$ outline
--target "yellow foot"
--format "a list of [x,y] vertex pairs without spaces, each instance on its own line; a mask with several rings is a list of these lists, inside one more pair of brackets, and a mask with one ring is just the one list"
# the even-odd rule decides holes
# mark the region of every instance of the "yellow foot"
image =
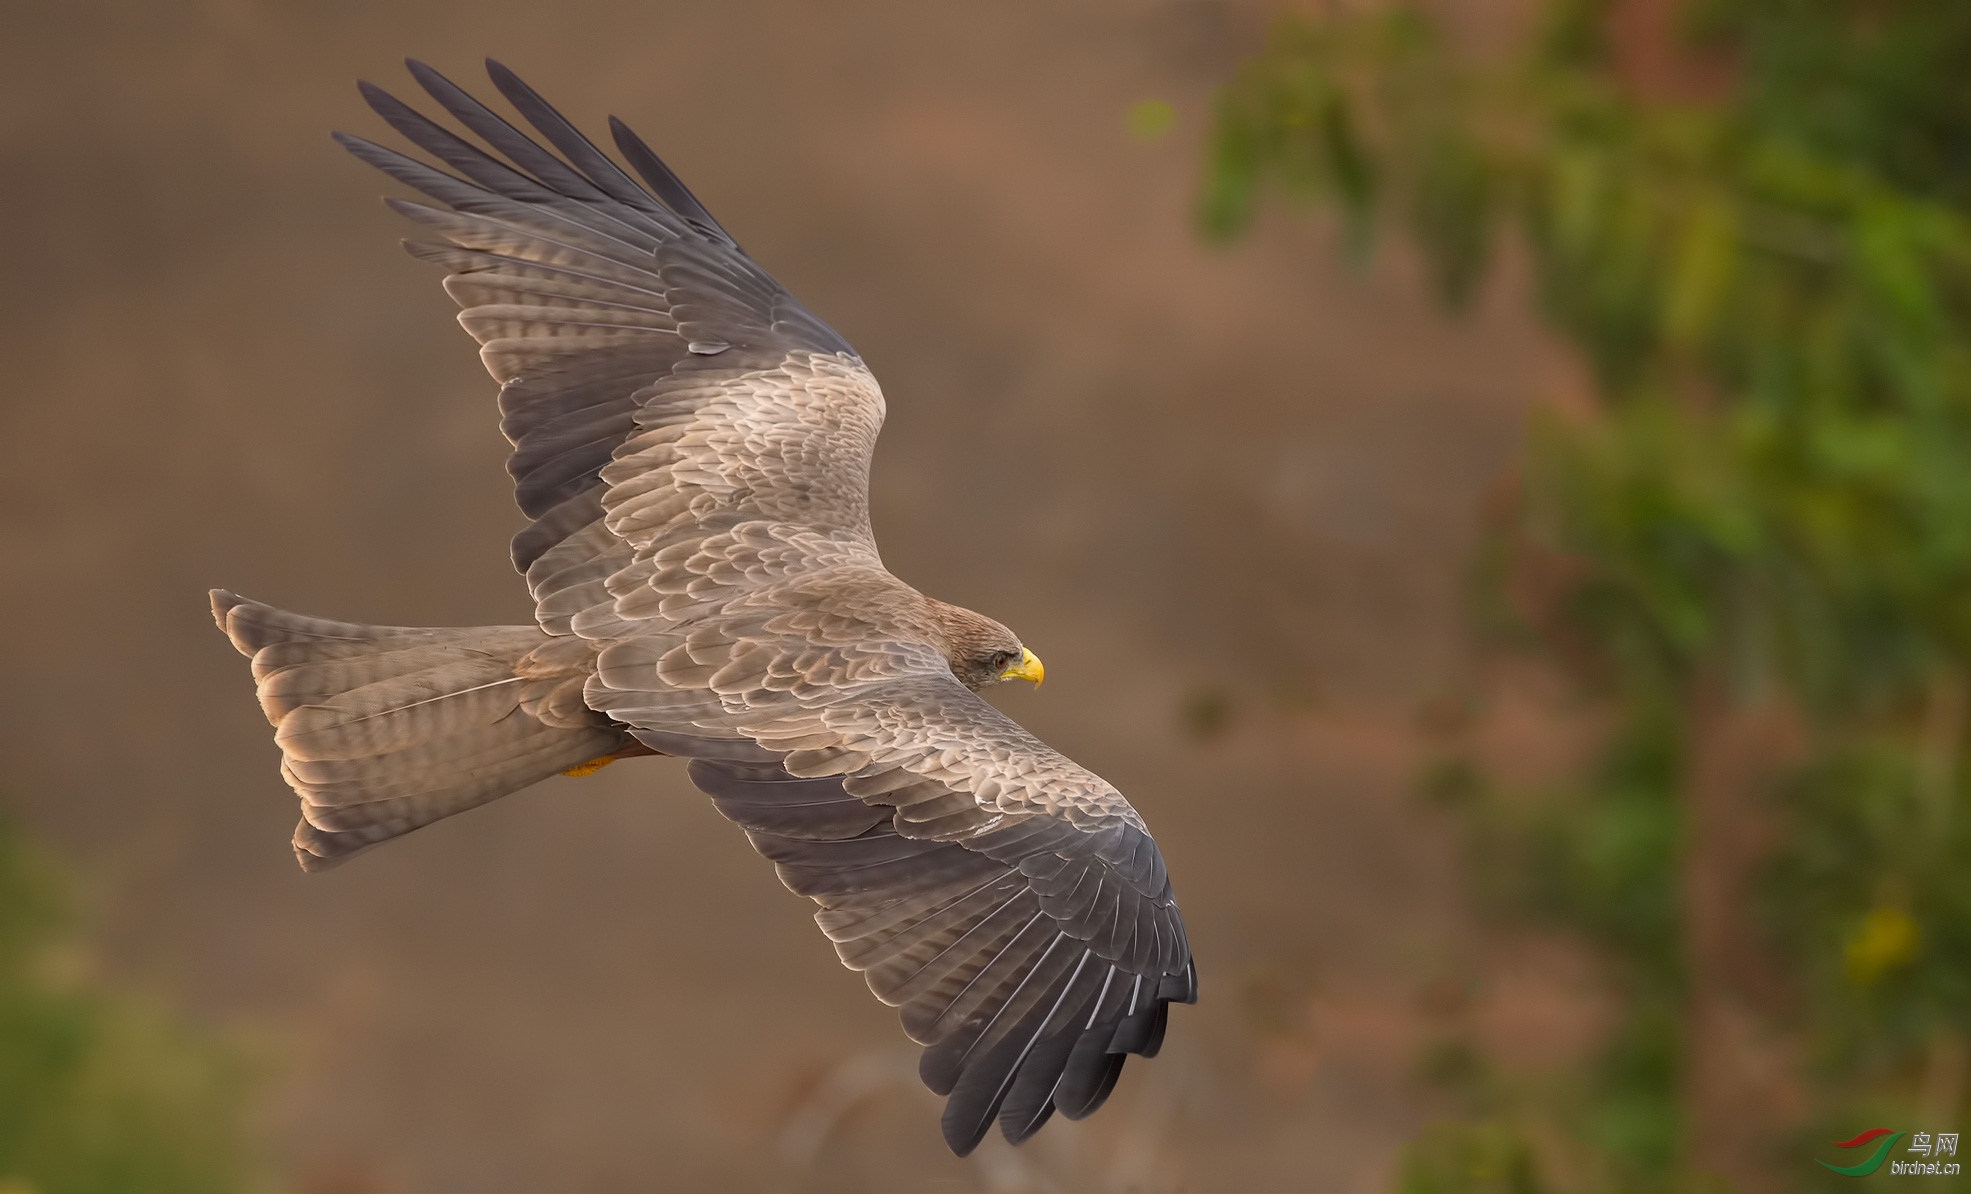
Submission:
[[[632,739],[624,745],[611,753],[602,755],[559,773],[570,778],[582,778],[593,774],[617,760],[642,756],[655,755],[660,753],[644,745],[639,741]],[[4,1188],[0,1188],[0,1194],[6,1194]]]

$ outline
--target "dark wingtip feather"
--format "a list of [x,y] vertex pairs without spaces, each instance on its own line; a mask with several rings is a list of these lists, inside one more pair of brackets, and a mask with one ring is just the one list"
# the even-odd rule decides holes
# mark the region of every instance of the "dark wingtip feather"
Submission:
[[1109,1051],[1120,1053],[1142,1053],[1152,1036],[1156,1009],[1168,1006],[1159,1001],[1150,1003],[1120,1020],[1108,1045]]
[[1128,1054],[1155,1057],[1165,1037],[1170,1003],[1196,998],[1195,968],[1187,964],[1181,974],[1139,977],[1133,982],[1113,982],[1114,969],[1094,987],[1097,977],[1092,971],[1079,991],[1071,977],[1050,1012],[1041,1016],[1038,1010],[983,1054],[973,1052],[981,1024],[972,1024],[927,1048],[920,1059],[920,1076],[933,1091],[948,1098],[942,1123],[946,1142],[961,1156],[971,1151],[996,1119],[1005,1138],[1016,1146],[1035,1134],[1056,1111],[1069,1120],[1083,1119],[1102,1106],[1116,1086]]
[[959,1077],[959,1065],[962,1055],[948,1047],[949,1038],[944,1042],[928,1047],[919,1056],[919,1079],[935,1095],[942,1097],[949,1096]]
[[366,81],[358,81],[359,92],[374,112],[406,139],[483,187],[499,195],[530,202],[538,202],[553,199],[555,194],[535,180],[510,168],[432,121],[384,89]]
[[965,1114],[965,1109],[954,1101],[948,1101],[941,1119],[941,1131],[948,1146],[955,1156],[963,1158],[974,1151],[989,1131],[993,1118],[992,1114]]
[[948,1098],[941,1122],[946,1141],[957,1155],[965,1156],[981,1141],[1000,1112],[1024,1062],[1034,1033],[1045,1028],[1051,1011],[1043,1004],[983,1054],[966,1062]]
[[393,102],[395,98],[380,86],[365,79],[357,79],[356,84],[357,90],[367,105],[380,114],[383,107]]
[[1198,995],[1195,961],[1187,961],[1184,973],[1177,975],[1166,975],[1161,979],[1156,996],[1163,1000],[1188,1004],[1196,1004]]
[[[356,85],[360,96],[368,107],[400,133],[404,132],[403,124],[406,116],[410,111],[407,106],[382,87],[366,80],[358,79]],[[414,143],[419,139],[410,136]]]
[[632,208],[652,212],[661,210],[655,200],[565,117],[512,71],[496,60],[487,58],[487,71],[495,86],[527,121],[565,156],[568,163],[608,196]]
[[1140,1049],[1132,1050],[1147,1059],[1154,1058],[1159,1052],[1165,1036],[1168,1021],[1169,1005],[1167,1001],[1160,1000],[1155,1003],[1148,1037]]
[[1127,1058],[1126,1054],[1105,1052],[1100,1036],[1091,1033],[1084,1036],[1083,1042],[1092,1042],[1089,1058],[1078,1064],[1072,1061],[1054,1095],[1055,1104],[1064,1117],[1072,1121],[1085,1118],[1101,1107],[1114,1089]]
[[1014,1121],[1003,1115],[1000,1120],[1002,1133],[1009,1143],[1018,1146],[1038,1132],[1052,1117],[1057,1109],[1052,1100],[1043,1102],[1037,1112]]
[[449,113],[515,165],[552,190],[584,202],[607,199],[605,193],[577,171],[540,146],[428,64],[409,58],[406,64],[415,81]]
[[[1070,1027],[1037,1044],[1019,1064],[999,1114],[1000,1130],[1009,1143],[1018,1145],[1036,1133],[1057,1110],[1054,1096],[1081,1033]],[[1078,1011],[1070,1014],[1070,1024],[1082,1018]]]
[[736,247],[736,243],[675,173],[618,117],[611,115],[608,120],[613,139],[625,158],[662,201],[681,217],[693,223],[701,231]]

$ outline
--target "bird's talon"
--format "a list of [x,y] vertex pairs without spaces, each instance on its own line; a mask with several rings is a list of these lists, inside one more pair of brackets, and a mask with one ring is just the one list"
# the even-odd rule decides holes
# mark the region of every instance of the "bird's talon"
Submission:
[[593,774],[615,761],[628,758],[662,754],[633,737],[616,750],[596,757],[574,767],[564,770],[559,774],[572,778],[582,778]]

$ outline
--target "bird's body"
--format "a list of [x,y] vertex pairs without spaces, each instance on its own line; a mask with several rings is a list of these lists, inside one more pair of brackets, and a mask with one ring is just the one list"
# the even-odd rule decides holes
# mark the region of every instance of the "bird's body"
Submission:
[[1039,661],[999,622],[922,595],[884,569],[868,519],[868,470],[885,403],[857,354],[752,262],[647,147],[613,120],[618,145],[649,189],[631,179],[508,71],[490,63],[495,84],[561,156],[549,152],[429,68],[411,64],[419,83],[504,163],[366,84],[365,98],[398,131],[458,173],[449,175],[362,139],[337,135],[350,151],[443,205],[389,201],[436,238],[406,247],[449,271],[445,283],[496,381],[525,528],[512,549],[536,604],[534,625],[446,629],[362,626],[294,615],[215,590],[214,615],[252,666],[303,813],[294,849],[309,870],[560,772],[578,774],[636,753],[687,756],[691,776],[795,890],[818,901],[817,921],[925,1049],[922,1074],[948,1101],[944,1132],[955,1151],[969,1152],[994,1120],[1018,1143],[1057,1109],[1078,1118],[1106,1099],[1126,1053],[1155,1053],[1170,1001],[1195,1001],[1195,968],[1161,857],[1136,811],[1108,784],[1040,742],[975,694],[1005,679],[1040,679]]

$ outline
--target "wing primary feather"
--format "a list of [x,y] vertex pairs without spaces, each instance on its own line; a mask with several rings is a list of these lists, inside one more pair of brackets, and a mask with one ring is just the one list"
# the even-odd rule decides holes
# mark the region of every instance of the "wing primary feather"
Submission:
[[[651,234],[614,219],[610,221],[622,234],[575,219],[557,206],[533,204],[502,196],[361,137],[337,131],[330,137],[355,157],[445,205],[448,211],[386,198],[386,205],[418,223],[441,228],[449,236],[460,235],[459,229],[495,230],[506,236],[520,236],[585,257],[640,269],[650,256]],[[571,244],[548,233],[539,225],[546,220],[604,244],[622,246],[622,250],[601,251],[598,245]]]
[[1107,1051],[1108,1034],[1084,1030],[1074,1044],[1051,1099],[1063,1116],[1071,1120],[1081,1120],[1098,1108],[1113,1089],[1128,1055]]
[[[933,1042],[920,1057],[920,1077],[933,1092],[948,1096],[961,1075],[964,1062],[990,1022],[976,1018],[944,1032],[927,1031],[921,1035],[913,1033],[913,1038]],[[927,1026],[932,1030],[940,1029],[951,1007],[961,1000],[990,968],[992,963],[988,960],[955,995],[943,1000],[944,1010]],[[1002,954],[1018,942],[1045,914],[1036,914],[997,951]],[[1058,932],[1048,951],[1061,938]],[[1021,982],[1031,977],[1031,969]]]
[[1179,976],[1167,976],[1160,982],[1159,997],[1187,1004],[1195,1004],[1198,996],[1198,989],[1195,962],[1187,960],[1183,974]]
[[349,153],[393,178],[457,210],[471,206],[475,195],[491,197],[488,193],[457,177],[435,169],[406,155],[356,135],[333,131],[330,138]]
[[[521,238],[562,250],[568,259],[582,258],[648,274],[649,243],[640,244],[608,230],[576,220],[554,207],[539,205],[525,207],[531,224],[515,223],[511,209],[522,206],[519,201],[505,199],[396,152],[344,133],[331,134],[349,152],[402,182],[445,204],[443,209],[395,198],[385,198],[385,205],[417,223],[437,229],[454,240],[494,233],[508,240]],[[547,220],[574,232],[576,239],[590,238],[594,243],[580,244],[552,234],[540,225]],[[648,243],[649,236],[616,220],[616,226]]]
[[[1046,918],[1044,911],[1036,911],[1020,930],[1011,936],[995,955],[979,968],[965,984],[948,999],[944,1000],[944,1010],[927,1026],[933,1032],[943,1026],[952,1009],[961,1003],[968,996],[979,981],[992,970],[992,963],[1016,945],[1034,925]],[[978,1025],[979,1033],[971,1033],[969,1029],[961,1027],[954,1035],[945,1037],[941,1043],[955,1051],[957,1039],[963,1038],[968,1041],[965,1052],[977,1043],[979,1036],[991,1023]],[[957,1063],[962,1063],[965,1053],[960,1051],[953,1060],[955,1074]],[[1050,953],[1054,943],[1047,946]],[[926,1059],[931,1055],[927,1050]],[[1026,976],[1031,977],[1031,969]]]
[[549,201],[559,196],[536,180],[495,159],[422,115],[382,88],[367,81],[358,80],[357,87],[365,102],[387,123],[406,138],[479,184],[510,198],[534,202]]
[[1084,1118],[1098,1108],[1113,1088],[1127,1055],[1108,1051],[1113,1031],[1106,1018],[1114,1011],[1111,994],[1118,969],[1112,964],[1066,1059],[1051,1097],[1058,1110],[1071,1121]]
[[1159,1052],[1164,1038],[1168,1020],[1169,1003],[1159,1000],[1155,1006],[1150,1032],[1141,1047],[1131,1051],[1147,1059],[1155,1057]]
[[482,104],[435,69],[416,59],[406,59],[406,66],[428,94],[463,124],[524,171],[531,174],[552,190],[576,199],[587,201],[606,201],[611,196],[537,144],[505,119]]
[[[1000,1081],[987,1090],[989,1064],[996,1059],[990,1055],[1016,1044],[1017,1036],[1013,1034],[995,1042],[977,1064],[968,1065],[974,1051],[1008,1007],[1012,1006],[1028,983],[1041,969],[1064,937],[1057,933],[993,1016],[974,1032],[969,1030],[961,1037],[945,1043],[947,1049],[961,1040],[969,1041],[949,1064],[958,1079],[951,1087],[941,1124],[948,1144],[959,1157],[969,1154],[983,1138],[1004,1097],[1007,1081]],[[936,1049],[928,1049],[922,1061],[929,1062]],[[1017,1060],[1004,1071],[1008,1080]]]
[[[567,209],[573,206],[583,213],[585,228],[590,220],[606,221],[644,241],[676,239],[680,231],[642,210],[628,209],[427,65],[410,58],[405,63],[425,90],[458,119],[520,168],[516,171],[445,130],[377,87],[358,83],[373,108],[408,138],[496,191],[568,217]],[[519,195],[479,174],[503,171],[530,189]],[[450,155],[461,152],[481,159],[481,166],[472,166]],[[392,112],[401,113],[412,124],[399,123]],[[379,107],[377,96],[388,102]]]
[[[1026,1018],[975,1062],[963,1067],[963,1072],[948,1101],[942,1124],[949,1145],[961,1156],[970,1152],[983,1138],[994,1116],[999,1116],[1030,1057],[1077,987],[1077,981],[1091,954],[1084,950],[1073,971],[1030,1033],[1023,1031],[1032,1020]],[[1054,1084],[1050,1075],[1042,1090],[1040,1104],[1020,1109],[1014,1125],[1002,1118],[1002,1130],[1015,1145],[1025,1139],[1046,1118],[1045,1097]],[[1021,987],[1044,967],[1048,956],[1063,938],[1057,936],[1023,981]],[[1013,1005],[1019,994],[1018,988],[1000,1011]]]
[[657,210],[655,200],[519,77],[499,62],[489,58],[485,66],[496,87],[533,126],[567,157],[568,162],[610,197],[633,208]]
[[1100,1014],[1103,1002],[1118,970],[1114,965],[1110,965],[1104,979],[1102,987],[1090,1011],[1089,1019],[1084,1026],[1084,1031],[1091,1030]]
[[[945,1044],[956,1054],[952,1068],[962,1075],[967,1068],[966,1063],[982,1041],[991,1038],[993,1030],[1009,1008],[1014,1007],[1029,983],[1044,970],[1049,958],[1062,941],[1069,939],[1057,931],[1039,955],[1030,963],[1011,992],[1001,999],[990,1017],[982,1022],[969,1022]],[[1001,955],[1011,952],[1025,933],[1024,929],[1001,950]],[[992,962],[988,962],[967,986],[967,990],[982,977],[992,971]],[[956,1047],[961,1042],[965,1045],[962,1051]]]
[[680,216],[699,226],[700,230],[737,248],[736,243],[678,177],[625,122],[612,115],[608,119],[613,138],[625,158],[664,203]]
[[1161,1001],[1153,1001],[1127,1015],[1117,1026],[1108,1046],[1109,1051],[1150,1055],[1144,1051],[1161,1041],[1161,1030],[1156,1023],[1157,1015],[1169,1006]]
[[1007,1076],[1007,1089],[999,1116],[1001,1131],[1010,1144],[1020,1144],[1037,1132],[1056,1109],[1052,1096],[1080,1034],[1073,1026],[1087,993],[1080,980],[1093,954],[1085,949],[1048,1016],[1035,1031],[1013,1072]]

